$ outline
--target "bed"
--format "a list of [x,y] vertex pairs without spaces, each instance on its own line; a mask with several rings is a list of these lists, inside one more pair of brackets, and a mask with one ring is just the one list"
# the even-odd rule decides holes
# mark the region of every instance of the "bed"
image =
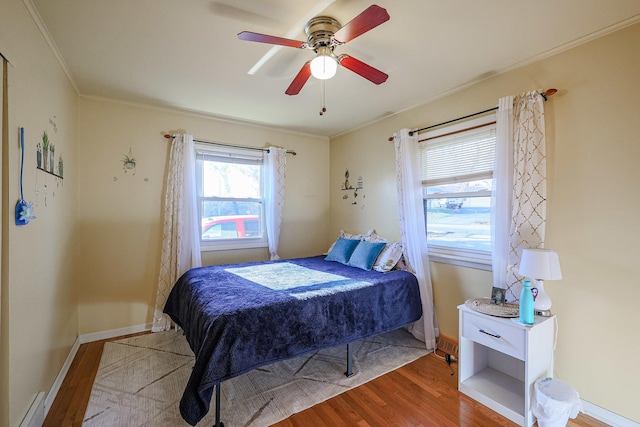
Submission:
[[221,382],[268,364],[325,348],[347,344],[401,327],[419,319],[422,313],[418,285],[415,276],[407,271],[395,270],[385,273],[363,269],[325,260],[324,256],[205,267],[190,270],[179,279],[168,297],[164,311],[183,329],[187,340],[195,355],[195,363],[180,403],[181,416],[193,426],[208,413],[213,393],[216,388],[216,423],[219,424],[219,391]]

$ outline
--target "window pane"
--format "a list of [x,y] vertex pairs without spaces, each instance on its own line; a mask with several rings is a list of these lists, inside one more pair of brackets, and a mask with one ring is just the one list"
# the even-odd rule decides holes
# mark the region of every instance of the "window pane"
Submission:
[[201,229],[202,235],[201,246],[202,250],[221,250],[266,247],[267,243],[264,219],[263,171],[263,151],[249,149],[212,147],[203,143],[196,146],[196,165],[198,208],[201,219]]
[[202,239],[205,240],[219,238],[237,238],[238,236],[236,225],[234,222],[229,222],[215,223],[216,219],[208,222],[203,225]]
[[202,203],[202,218],[205,219],[210,217],[236,215],[253,215],[259,218],[262,212],[262,204],[258,201],[240,201],[228,200],[224,201],[210,200],[204,200]]
[[443,262],[459,262],[475,264],[490,265],[491,259],[491,194],[493,179],[496,131],[495,127],[496,119],[494,114],[446,127],[424,134],[419,146],[420,152],[421,178],[423,186],[423,205],[425,214],[426,236],[429,253]]
[[238,164],[225,162],[204,160],[202,172],[202,189],[204,197],[223,197],[246,198],[261,198],[261,164]]
[[223,239],[231,239],[257,237],[262,237],[261,223],[259,215],[231,215],[227,216],[213,216],[202,219],[202,240]]
[[[428,244],[442,247],[486,251],[491,251],[491,229],[490,225],[491,207],[491,197],[486,194],[491,190],[492,180],[480,180],[426,188],[424,203]],[[475,196],[475,194],[482,191],[483,195]]]
[[484,192],[487,193],[491,193],[493,179],[483,179],[481,180],[474,180],[461,182],[457,182],[449,184],[443,184],[424,187],[426,190],[426,198],[437,198],[437,195],[463,194]]
[[260,222],[257,218],[255,219],[248,219],[244,221],[244,225],[245,233],[246,237],[260,237],[262,233],[261,234],[260,226]]

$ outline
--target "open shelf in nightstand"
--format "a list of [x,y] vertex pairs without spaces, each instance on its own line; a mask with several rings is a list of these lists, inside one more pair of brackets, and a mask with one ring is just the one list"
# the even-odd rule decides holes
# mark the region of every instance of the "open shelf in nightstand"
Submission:
[[460,391],[468,395],[486,406],[493,407],[501,407],[497,412],[512,414],[507,418],[514,419],[518,419],[521,424],[524,419],[525,402],[524,392],[525,386],[523,381],[499,370],[487,366],[462,382],[459,387]]

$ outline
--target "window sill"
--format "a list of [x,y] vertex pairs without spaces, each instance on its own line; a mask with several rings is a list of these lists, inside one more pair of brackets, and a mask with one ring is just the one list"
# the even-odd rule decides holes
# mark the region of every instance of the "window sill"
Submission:
[[492,264],[490,260],[483,260],[475,258],[452,255],[443,254],[439,253],[433,253],[429,252],[429,260],[435,262],[476,269],[488,271],[492,271]]
[[255,249],[254,248],[268,248],[268,242],[262,239],[249,239],[243,238],[241,239],[233,239],[216,241],[215,243],[207,242],[201,242],[200,252],[206,252],[228,250]]

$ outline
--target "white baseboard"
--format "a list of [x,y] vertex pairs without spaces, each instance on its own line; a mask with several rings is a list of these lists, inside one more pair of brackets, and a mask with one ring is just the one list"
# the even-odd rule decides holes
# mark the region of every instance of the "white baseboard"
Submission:
[[105,339],[113,338],[125,335],[151,330],[152,323],[140,325],[94,333],[80,335],[76,339],[60,371],[46,397],[44,401],[44,415],[45,419],[50,408],[58,393],[63,381],[67,374],[81,344],[92,342]]
[[49,391],[45,399],[44,404],[44,414],[45,418],[61,386],[63,381],[66,376],[78,350],[80,345],[79,339],[77,337],[61,369]]
[[148,322],[148,324],[137,325],[124,328],[116,329],[105,331],[80,335],[79,338],[81,344],[107,339],[113,338],[125,335],[147,331],[151,330],[152,324]]
[[45,392],[39,392],[36,396],[24,419],[20,424],[20,427],[41,427],[44,422],[45,416],[44,402],[45,402]]
[[640,427],[640,423],[635,422],[584,400],[581,400],[583,405],[584,413],[598,420],[608,424],[613,427]]

